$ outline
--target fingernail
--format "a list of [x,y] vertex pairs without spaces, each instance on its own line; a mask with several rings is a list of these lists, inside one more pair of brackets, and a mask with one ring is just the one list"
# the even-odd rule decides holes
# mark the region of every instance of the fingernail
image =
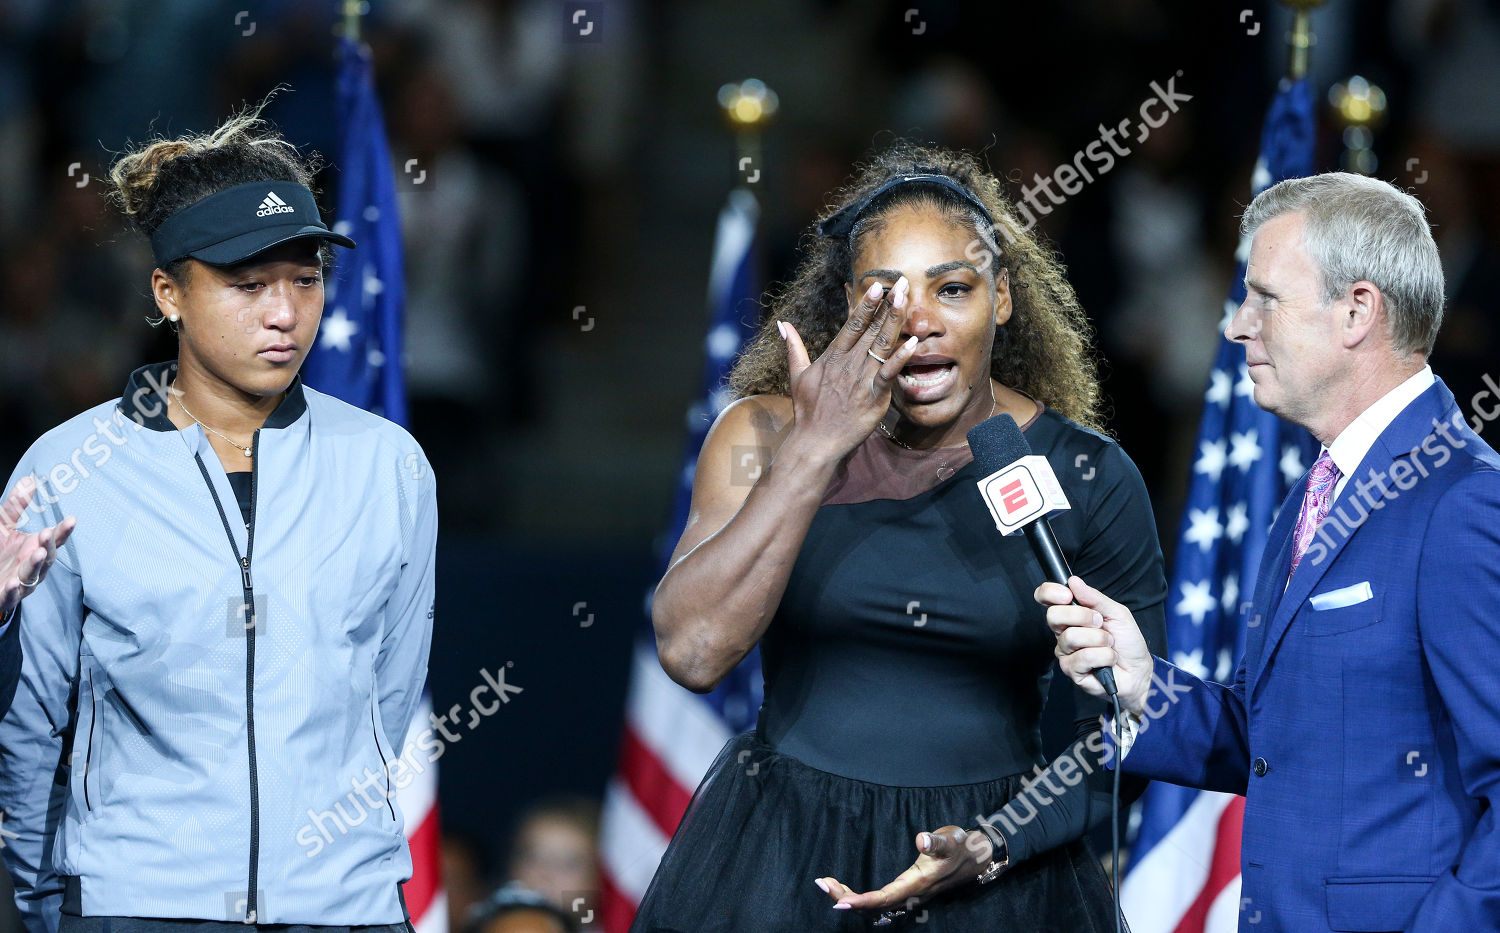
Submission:
[[914,335],[906,340],[905,348],[914,348],[918,342],[918,337]]
[[922,833],[920,839],[920,847],[924,852],[930,850],[932,843],[932,836],[928,833]]
[[838,910],[847,910],[851,909],[851,905],[847,903],[840,902],[833,905],[833,909]]
[[884,287],[881,283],[877,281],[867,290],[866,299],[872,301],[878,298]]
[[778,332],[782,340],[786,340],[786,334],[785,327],[784,323],[778,320],[777,325]]
[[815,879],[815,884],[822,890],[826,893],[830,893],[829,886],[821,879]]
[[1104,620],[1102,616],[1103,615],[1096,611],[1093,614],[1094,624],[1102,627]]

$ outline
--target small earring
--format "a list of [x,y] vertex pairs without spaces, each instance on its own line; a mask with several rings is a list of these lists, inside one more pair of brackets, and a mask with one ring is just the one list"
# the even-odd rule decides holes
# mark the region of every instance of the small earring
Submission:
[[179,314],[174,313],[169,316],[169,321],[176,323],[179,319]]

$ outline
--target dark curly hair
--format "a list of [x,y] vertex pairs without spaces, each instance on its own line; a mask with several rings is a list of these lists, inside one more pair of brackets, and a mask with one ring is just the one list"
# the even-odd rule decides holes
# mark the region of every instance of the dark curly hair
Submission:
[[[258,104],[233,114],[212,132],[169,139],[157,137],[118,155],[110,169],[110,198],[123,212],[131,228],[148,239],[166,219],[203,198],[239,184],[260,181],[290,181],[309,187],[322,164],[317,152],[305,157],[259,114],[274,95],[274,91]],[[186,259],[176,259],[162,268],[170,276],[181,281]],[[324,240],[318,251],[324,266],[331,264],[332,249]],[[147,318],[153,326],[161,324],[162,318]]]
[[770,312],[736,362],[727,383],[737,397],[759,394],[789,395],[789,375],[785,345],[774,326],[778,319],[795,325],[812,359],[821,354],[848,318],[845,285],[853,280],[852,262],[861,236],[880,228],[894,209],[912,204],[937,208],[976,234],[966,255],[993,278],[997,265],[1008,269],[1013,309],[1007,324],[996,328],[990,374],[1001,383],[1024,392],[1083,426],[1102,431],[1101,398],[1093,349],[1093,329],[1066,278],[1060,258],[1022,225],[998,178],[985,170],[971,153],[897,141],[862,166],[819,218],[819,223],[847,206],[862,201],[884,183],[902,174],[937,173],[950,177],[975,195],[994,219],[993,226],[958,194],[933,183],[895,185],[869,205],[847,237],[817,237],[815,223],[802,244],[803,261],[790,282],[768,294]]

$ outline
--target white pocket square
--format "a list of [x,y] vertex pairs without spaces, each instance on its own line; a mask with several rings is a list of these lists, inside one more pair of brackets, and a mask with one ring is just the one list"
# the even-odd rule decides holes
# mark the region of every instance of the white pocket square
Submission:
[[1373,598],[1373,593],[1368,580],[1360,583],[1312,596],[1310,602],[1313,609],[1321,611],[1341,608],[1355,605]]

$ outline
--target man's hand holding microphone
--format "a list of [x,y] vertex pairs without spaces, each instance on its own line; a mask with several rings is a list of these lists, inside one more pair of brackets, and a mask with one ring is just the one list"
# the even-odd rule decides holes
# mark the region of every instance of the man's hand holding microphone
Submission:
[[1122,710],[1142,716],[1152,683],[1155,661],[1129,609],[1089,586],[1078,576],[1070,576],[1068,587],[1051,581],[1041,584],[1034,593],[1035,601],[1047,608],[1047,622],[1057,639],[1055,650],[1061,669],[1082,689],[1093,696],[1104,696],[1104,688],[1094,674],[1098,668],[1113,668]]

